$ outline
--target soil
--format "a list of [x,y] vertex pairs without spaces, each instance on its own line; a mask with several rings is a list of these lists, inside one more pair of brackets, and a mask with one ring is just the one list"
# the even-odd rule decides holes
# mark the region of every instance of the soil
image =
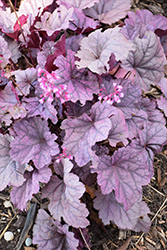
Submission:
[[[91,250],[157,250],[167,249],[167,146],[164,146],[163,151],[154,156],[154,176],[151,180],[149,185],[143,187],[143,199],[147,204],[151,212],[149,216],[152,222],[150,231],[146,233],[136,233],[130,230],[119,230],[116,225],[112,224],[104,226],[98,217],[98,213],[92,207],[92,199],[88,193],[85,194],[83,198],[85,203],[89,206],[90,212],[89,218],[91,223],[89,227],[89,240],[91,243]],[[8,208],[5,208],[4,203],[6,200],[10,200],[10,193],[11,187],[8,187],[0,193],[0,250],[13,250],[18,242],[26,221],[27,212],[17,211],[17,209],[12,206]],[[161,14],[167,17],[167,0],[150,0],[146,1],[132,0],[132,9],[148,9],[155,14]],[[4,240],[4,231],[12,231],[14,235],[14,239],[8,242]],[[33,250],[37,249],[37,246],[31,245],[30,247],[26,247],[24,241],[19,250]],[[33,219],[29,225],[31,227],[26,236],[32,238],[32,233]],[[36,213],[40,207],[37,204]]]

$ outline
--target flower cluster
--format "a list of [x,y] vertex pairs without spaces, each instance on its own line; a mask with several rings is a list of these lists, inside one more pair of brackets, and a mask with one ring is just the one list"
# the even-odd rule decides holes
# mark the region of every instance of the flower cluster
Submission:
[[53,92],[55,95],[55,97],[60,98],[61,101],[63,102],[69,100],[70,96],[66,91],[67,87],[67,85],[63,84],[60,85],[60,84],[56,86],[56,80],[60,79],[59,78],[59,77],[54,70],[50,73],[47,71],[40,68],[38,68],[38,81],[40,84],[41,89],[44,91],[44,94],[40,96],[42,97],[40,100],[41,103],[45,103],[44,102],[47,97],[49,101],[52,102],[54,98],[53,97]]
[[73,156],[69,155],[67,155],[66,151],[65,153],[66,149],[67,148],[63,148],[63,152],[60,154],[59,155],[56,160],[57,164],[58,163],[60,162],[62,158],[69,158],[71,161],[73,158]]
[[122,86],[120,85],[116,85],[118,84],[114,82],[113,85],[114,91],[112,93],[108,94],[108,92],[105,87],[100,89],[101,93],[99,93],[99,100],[101,101],[102,99],[107,102],[107,103],[112,105],[114,102],[115,101],[116,103],[120,103],[122,101],[119,99],[124,97],[124,93],[120,91],[122,91]]

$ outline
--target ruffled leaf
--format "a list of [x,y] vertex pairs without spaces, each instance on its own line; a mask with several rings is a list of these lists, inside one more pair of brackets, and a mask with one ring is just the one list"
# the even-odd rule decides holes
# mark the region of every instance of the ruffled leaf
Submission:
[[56,221],[55,221],[50,217],[49,216],[45,210],[40,209],[38,212],[33,229],[33,244],[38,244],[38,250],[48,249],[51,250],[77,250],[78,243],[79,243],[77,239],[74,238],[74,233],[68,231],[68,227],[66,223],[63,227],[60,222]]
[[127,60],[124,60],[122,66],[127,70],[133,71],[132,72],[132,76],[134,80],[134,82],[140,85],[144,91],[147,91],[151,89],[151,84],[155,84],[159,82],[164,75],[165,70],[164,69],[165,64],[166,62],[166,58],[162,47],[159,40],[155,34],[151,31],[147,31],[144,38],[140,39],[141,38],[136,38],[135,40],[136,50],[134,51],[130,51]]
[[10,144],[12,140],[12,137],[7,134],[5,135],[0,134],[0,158],[1,162],[0,167],[0,190],[3,190],[8,185],[20,186],[24,182],[24,178],[23,175],[26,168],[26,166],[24,165],[20,165],[19,163],[12,160],[9,154],[10,148]]
[[19,121],[14,124],[14,129],[17,135],[11,144],[11,149],[10,154],[12,158],[13,159],[17,160],[21,164],[30,162],[28,161],[32,159],[37,168],[41,168],[46,165],[49,165],[51,161],[51,156],[59,153],[58,145],[53,141],[56,139],[56,135],[50,133],[46,121],[42,121],[41,118],[37,117],[27,119],[23,119]]
[[124,18],[126,16],[126,12],[131,6],[131,1],[129,0],[101,0],[92,7],[88,9],[84,10],[84,12],[86,15],[98,20],[103,23],[111,24],[114,23],[120,19]]
[[69,24],[69,29],[74,30],[74,31],[77,30],[78,32],[82,32],[82,33],[87,29],[96,29],[96,28],[99,24],[99,22],[92,19],[88,17],[86,17],[82,10],[78,9],[79,8],[74,8],[74,13],[73,11],[72,19]]
[[[88,67],[90,70],[99,74],[106,73],[109,69],[109,65],[108,63],[111,53],[114,53],[116,60],[122,60],[126,58],[130,49],[132,48],[132,44],[121,34],[119,26],[114,28],[110,28],[108,29],[103,32],[99,29],[93,32],[87,37],[83,38],[81,41],[81,50],[78,51],[76,55],[80,60],[81,61],[76,61],[76,66],[77,64],[78,68]],[[121,46],[121,51],[120,49]]]
[[62,124],[61,129],[65,129],[66,133],[63,146],[67,149],[67,154],[74,156],[76,161],[79,166],[83,166],[91,160],[91,148],[96,142],[101,141],[107,138],[108,137],[108,133],[111,128],[111,122],[109,116],[110,116],[115,112],[115,108],[109,105],[109,104],[97,102],[96,104],[92,106],[91,111],[91,116],[88,116],[88,115],[84,113],[83,115],[78,118],[73,119],[69,118],[63,121]]
[[141,10],[137,10],[136,13],[132,11],[130,11],[129,10],[128,15],[130,17],[125,20],[125,24],[122,29],[122,33],[126,36],[127,39],[131,39],[133,40],[137,37],[142,38],[144,35],[146,31],[155,31],[156,29],[160,29],[164,30],[167,29],[167,20],[164,16],[160,15],[153,15],[149,10],[143,9]]
[[68,50],[67,52],[67,56],[66,58],[62,56],[58,56],[54,62],[54,64],[60,69],[56,70],[56,71],[59,78],[57,81],[58,84],[65,84],[67,87],[66,91],[70,96],[70,100],[74,102],[78,100],[80,100],[81,104],[86,102],[86,100],[91,100],[93,97],[93,93],[97,93],[99,88],[98,87],[98,80],[96,76],[91,72],[85,69],[81,69],[79,70],[76,68],[74,54],[75,56],[75,52]]
[[100,0],[83,0],[85,1],[81,0],[58,0],[58,4],[62,4],[69,5],[75,7],[79,9],[84,9],[90,7],[94,5],[94,3],[98,2]]
[[126,210],[132,207],[133,204],[138,200],[141,195],[142,191],[142,185],[147,185],[150,180],[150,174],[148,168],[147,161],[148,155],[142,151],[135,149],[133,145],[130,145],[125,148],[121,148],[117,151],[115,151],[112,157],[105,155],[99,158],[99,163],[97,167],[92,169],[92,172],[96,172],[98,175],[97,179],[98,183],[101,187],[102,193],[104,194],[108,194],[115,190],[116,199],[119,203],[123,203]]
[[117,201],[113,192],[109,194],[105,195],[104,195],[99,191],[98,191],[95,193],[97,197],[94,200],[94,205],[95,209],[99,210],[99,216],[102,220],[105,225],[109,224],[111,220],[112,221],[119,227],[123,229],[129,229],[134,231],[139,232],[141,231],[146,232],[149,230],[151,223],[149,218],[146,214],[150,212],[149,209],[145,203],[139,199],[130,209],[126,211],[123,206],[119,203]]
[[64,6],[62,4],[59,8],[55,9],[56,10],[52,13],[48,12],[44,12],[42,16],[41,17],[41,22],[36,22],[35,26],[36,28],[47,32],[48,36],[51,36],[55,31],[59,31],[62,29],[66,30],[69,26],[69,22],[71,19],[73,12],[73,8],[68,9]]
[[19,88],[17,88],[17,91],[18,95],[23,95],[21,94],[28,95],[29,93],[29,92],[31,85],[37,78],[37,73],[35,68],[28,68],[25,70],[19,70],[12,72],[12,75],[15,75],[16,79],[16,83]]
[[42,198],[47,197],[50,199],[50,203],[48,207],[50,211],[53,215],[54,219],[61,221],[62,216],[65,221],[65,222],[74,227],[86,227],[89,223],[87,219],[86,218],[88,215],[88,211],[83,203],[80,203],[80,200],[79,200],[85,191],[85,189],[84,185],[80,182],[79,181],[79,177],[74,174],[70,173],[69,173],[73,166],[73,164],[68,160],[70,159],[62,159],[64,167],[64,175],[63,180],[60,179],[56,176],[52,176],[50,181],[49,182],[42,190]]

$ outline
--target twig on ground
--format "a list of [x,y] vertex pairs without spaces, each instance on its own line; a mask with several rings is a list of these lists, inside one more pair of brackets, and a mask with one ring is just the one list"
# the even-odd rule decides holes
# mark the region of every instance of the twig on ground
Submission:
[[[157,217],[158,213],[162,210],[164,206],[167,201],[167,198],[166,198],[163,203],[158,210],[152,219],[151,222],[153,222],[156,217]],[[143,236],[144,236],[145,232],[143,233],[142,234],[138,240],[135,244],[136,245],[139,243]]]
[[89,250],[91,250],[89,247],[83,234],[81,228],[79,228],[80,233],[86,246]]
[[11,219],[5,228],[0,235],[0,240],[2,238],[4,234],[7,230],[9,227],[11,223],[14,219],[18,213],[16,213]]

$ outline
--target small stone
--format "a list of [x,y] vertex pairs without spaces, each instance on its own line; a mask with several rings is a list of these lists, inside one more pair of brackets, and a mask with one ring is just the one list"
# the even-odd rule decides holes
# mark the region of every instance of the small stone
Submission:
[[5,209],[6,208],[8,208],[12,206],[11,202],[7,200],[4,202]]
[[14,236],[14,234],[10,231],[8,231],[4,233],[4,238],[6,241],[10,241],[13,240]]
[[19,234],[21,230],[19,229],[17,229],[17,231]]
[[25,245],[29,247],[32,243],[32,239],[31,238],[27,238],[25,241]]

